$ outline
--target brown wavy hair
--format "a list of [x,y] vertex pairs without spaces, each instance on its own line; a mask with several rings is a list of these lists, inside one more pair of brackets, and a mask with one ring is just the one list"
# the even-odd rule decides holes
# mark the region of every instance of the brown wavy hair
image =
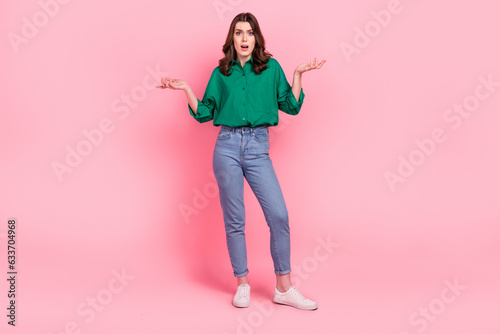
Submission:
[[262,34],[257,20],[254,15],[248,12],[241,13],[236,16],[231,23],[225,43],[223,46],[222,50],[225,56],[219,60],[219,65],[221,73],[226,76],[230,75],[229,71],[232,67],[232,59],[237,60],[237,54],[234,47],[234,35],[235,27],[238,22],[249,22],[250,25],[254,33],[255,39],[255,46],[252,53],[253,59],[253,69],[258,75],[268,67],[267,63],[272,54],[266,51],[265,44],[265,40]]

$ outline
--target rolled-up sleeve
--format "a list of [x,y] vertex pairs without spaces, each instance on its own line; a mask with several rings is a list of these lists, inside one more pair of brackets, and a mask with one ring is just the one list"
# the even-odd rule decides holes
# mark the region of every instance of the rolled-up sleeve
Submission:
[[194,119],[201,123],[207,122],[213,119],[214,115],[214,111],[218,108],[220,101],[220,89],[216,71],[218,71],[217,67],[212,73],[208,83],[202,100],[197,99],[198,101],[197,110],[196,115],[194,112],[188,102],[188,108],[190,113]]
[[287,80],[284,72],[282,68],[278,62],[278,108],[284,112],[291,115],[297,115],[301,108],[305,95],[303,91],[302,86],[299,96],[299,100],[297,101],[290,85]]

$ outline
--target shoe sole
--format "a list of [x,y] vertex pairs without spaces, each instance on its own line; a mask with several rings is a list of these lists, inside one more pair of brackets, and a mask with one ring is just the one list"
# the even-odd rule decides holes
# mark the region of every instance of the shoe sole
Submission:
[[250,304],[246,305],[238,305],[233,303],[233,307],[234,306],[238,308],[244,308],[249,307]]
[[312,310],[310,311],[317,310],[318,308],[318,306],[314,307],[315,308],[306,307],[296,306],[292,304],[287,303],[274,300],[272,301],[277,304],[284,305],[292,307],[303,310]]

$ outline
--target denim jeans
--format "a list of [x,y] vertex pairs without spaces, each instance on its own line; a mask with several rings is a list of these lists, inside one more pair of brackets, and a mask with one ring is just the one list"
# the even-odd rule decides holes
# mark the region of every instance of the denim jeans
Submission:
[[234,276],[241,277],[248,274],[245,234],[244,178],[245,178],[259,202],[270,230],[270,249],[276,275],[290,274],[290,236],[288,214],[283,195],[269,155],[269,131],[267,126],[251,127],[232,127],[221,125],[214,150],[213,157],[213,168],[219,189],[220,202],[222,208],[225,227],[227,245]]

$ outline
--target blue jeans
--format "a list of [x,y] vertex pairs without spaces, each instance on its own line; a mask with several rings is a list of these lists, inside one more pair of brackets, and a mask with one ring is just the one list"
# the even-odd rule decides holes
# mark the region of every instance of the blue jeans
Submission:
[[213,168],[219,189],[220,202],[222,208],[225,227],[227,245],[234,276],[241,277],[248,274],[245,234],[244,179],[245,178],[259,202],[270,230],[270,249],[276,275],[282,275],[290,273],[290,236],[288,214],[283,195],[269,155],[269,131],[267,126],[251,127],[232,127],[221,125],[214,150],[213,157]]

